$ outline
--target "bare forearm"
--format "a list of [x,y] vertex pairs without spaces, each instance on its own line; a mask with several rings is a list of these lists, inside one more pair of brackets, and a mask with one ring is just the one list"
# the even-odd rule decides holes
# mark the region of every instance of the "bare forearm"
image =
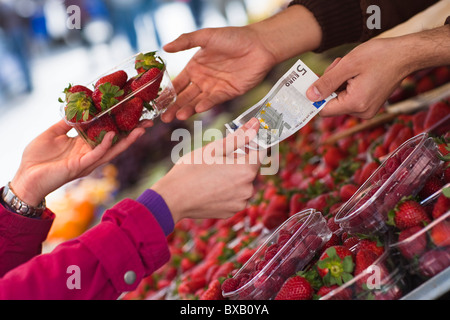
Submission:
[[267,49],[272,53],[279,63],[300,54],[317,49],[321,43],[322,37],[322,30],[311,12],[301,5],[292,6],[273,16],[263,21],[252,24],[249,27],[256,30]]
[[425,68],[430,67],[450,64],[450,25],[444,25],[444,26],[429,30],[424,31],[417,33],[404,36],[399,39],[403,42],[404,52],[410,56],[408,66],[410,68],[409,72],[411,72]]

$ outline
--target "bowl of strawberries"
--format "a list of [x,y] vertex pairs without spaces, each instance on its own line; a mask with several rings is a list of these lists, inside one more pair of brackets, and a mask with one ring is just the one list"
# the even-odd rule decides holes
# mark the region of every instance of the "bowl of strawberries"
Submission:
[[340,208],[335,217],[335,222],[348,232],[366,234],[383,233],[387,231],[388,227],[387,223],[389,210],[403,197],[409,195],[414,196],[419,192],[422,185],[435,171],[441,163],[437,144],[433,138],[426,133],[422,133],[406,141],[384,160],[375,172],[367,179],[353,196]]
[[63,92],[65,96],[59,99],[61,103],[61,113],[65,121],[74,128],[83,139],[93,148],[101,143],[107,132],[115,132],[114,144],[138,126],[145,126],[164,112],[176,99],[176,94],[166,67],[166,62],[154,52],[139,53],[131,57],[86,85],[68,85]]
[[331,232],[327,225],[326,220],[320,212],[313,209],[306,209],[292,216],[281,225],[259,246],[257,250],[241,269],[231,278],[226,279],[222,284],[223,297],[233,300],[265,300],[274,298],[283,284],[285,280],[306,266],[317,252],[331,237]]

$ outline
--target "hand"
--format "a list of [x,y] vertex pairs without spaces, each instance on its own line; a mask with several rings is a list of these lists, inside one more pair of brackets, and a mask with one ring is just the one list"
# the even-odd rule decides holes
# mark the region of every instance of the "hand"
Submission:
[[265,76],[276,63],[274,57],[261,42],[257,32],[250,27],[226,27],[224,28],[211,28],[203,29],[190,33],[184,34],[172,42],[164,46],[164,50],[168,52],[176,52],[197,47],[202,47],[192,58],[178,76],[174,79],[173,84],[178,95],[177,100],[161,117],[164,122],[170,122],[176,117],[180,120],[185,120],[194,114],[209,110],[214,106],[243,94],[261,82]]
[[89,146],[79,137],[68,137],[67,132],[72,128],[62,120],[52,126],[32,141],[24,150],[19,168],[11,183],[11,187],[19,198],[30,205],[36,206],[50,193],[70,181],[88,175],[96,168],[112,159],[125,150],[145,132],[145,127],[151,126],[153,122],[148,122],[132,131],[128,136],[111,147],[114,133],[110,132],[106,134],[101,144],[93,149]]
[[325,98],[342,86],[346,84],[345,90],[338,92],[337,98],[330,100],[321,112],[321,116],[332,116],[344,114],[348,114],[365,119],[372,118],[400,83],[411,71],[408,62],[412,57],[414,51],[410,52],[403,50],[402,39],[391,38],[393,39],[374,39],[360,45],[342,58],[338,58],[327,68],[322,77],[313,84],[307,91],[308,98],[312,101],[319,101]]
[[250,150],[245,154],[233,152],[249,143],[256,135],[259,124],[258,120],[254,118],[243,127],[221,140],[215,141],[182,157],[168,173],[151,188],[157,192],[163,197],[172,213],[175,222],[185,218],[227,218],[246,207],[249,198],[253,197],[254,191],[253,182],[260,166],[258,151]]

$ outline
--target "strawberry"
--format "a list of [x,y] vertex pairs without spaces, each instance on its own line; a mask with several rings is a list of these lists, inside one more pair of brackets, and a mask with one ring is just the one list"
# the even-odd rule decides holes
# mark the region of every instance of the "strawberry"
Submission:
[[384,252],[384,248],[383,244],[376,240],[368,239],[363,239],[359,242],[358,247],[358,251],[361,250],[368,250],[374,252],[377,256],[381,256]]
[[275,274],[271,275],[263,274],[257,278],[254,282],[254,286],[255,290],[252,295],[252,300],[266,300],[270,299],[273,295],[279,291],[282,286],[284,282],[285,278]]
[[106,83],[110,83],[112,86],[116,86],[120,88],[124,86],[128,79],[128,76],[126,72],[122,70],[118,70],[118,71],[112,73],[108,75],[102,77],[98,80],[97,81],[94,86],[94,89],[96,89],[101,85]]
[[138,97],[134,97],[124,102],[112,110],[117,127],[122,131],[130,131],[136,128],[142,115],[143,105],[142,100]]
[[263,218],[263,225],[268,229],[272,229],[279,226],[282,223],[288,218],[288,208],[287,197],[284,195],[275,194],[271,198],[264,213]]
[[93,103],[94,101],[95,106],[99,112],[105,111],[115,105],[124,98],[124,92],[119,86],[113,85],[109,82],[105,83],[101,84],[97,87],[95,89],[92,95]]
[[390,144],[394,141],[395,138],[398,134],[400,130],[404,128],[404,124],[399,122],[396,122],[389,127],[385,134],[383,141],[383,146],[386,150],[388,149]]
[[355,266],[354,275],[359,278],[358,279],[357,281],[358,285],[362,287],[365,283],[366,285],[368,280],[371,275],[369,273],[359,277],[357,276],[361,274],[368,268],[373,265],[376,260],[378,259],[378,255],[376,255],[373,251],[369,250],[361,249],[363,250],[358,250],[358,251],[355,256]]
[[65,108],[65,115],[67,120],[71,122],[85,122],[90,120],[96,115],[97,111],[89,94],[83,91],[68,94],[68,102]]
[[217,280],[213,280],[208,286],[208,289],[205,291],[203,293],[200,297],[200,300],[224,300],[224,298],[222,295],[221,285],[220,281],[216,279]]
[[340,199],[345,202],[349,200],[355,193],[358,189],[358,187],[352,184],[345,184],[340,188],[339,193]]
[[285,278],[289,277],[294,274],[297,270],[298,265],[300,261],[299,260],[298,258],[294,257],[292,258],[290,258],[285,261],[283,261],[278,270],[278,272],[281,276]]
[[304,277],[300,276],[293,276],[285,281],[280,290],[276,295],[275,300],[311,300],[313,295],[313,290],[310,284]]
[[353,259],[353,255],[351,251],[344,246],[337,245],[339,246],[333,246],[329,248],[321,255],[317,264],[318,271],[323,280],[325,285],[331,285],[336,284],[341,285],[351,279],[354,266]]
[[427,180],[419,193],[419,197],[422,199],[426,199],[427,198],[442,188],[444,184],[442,180],[436,175],[434,175],[427,179]]
[[342,245],[348,248],[349,249],[351,249],[357,245],[361,240],[361,239],[355,236],[350,236],[344,240]]
[[[351,288],[345,288],[333,294],[332,298],[334,299],[343,300],[351,300],[352,298],[352,292]],[[317,297],[321,298],[325,296],[331,292],[338,289],[340,287],[337,285],[325,286],[325,285],[320,287],[318,291],[316,293]]]
[[412,119],[414,135],[417,135],[423,132],[424,131],[424,127],[425,119],[427,114],[427,110],[422,110],[413,115]]
[[346,155],[341,149],[335,146],[330,146],[326,148],[325,153],[323,156],[324,163],[329,167],[333,169],[335,169],[339,166],[340,160],[341,162],[344,158],[345,160]]
[[450,264],[450,249],[447,248],[437,249],[433,249],[426,252],[420,257],[419,262],[419,269],[422,275],[426,277],[432,277],[447,268]]
[[278,244],[274,243],[275,244],[270,245],[267,249],[264,254],[264,260],[270,261],[277,253],[279,248]]
[[236,261],[242,265],[246,263],[253,255],[256,251],[256,248],[244,248],[242,252],[236,257]]
[[408,126],[404,126],[398,133],[397,135],[389,146],[388,149],[389,153],[394,151],[401,145],[406,141],[414,136],[414,134],[412,128]]
[[435,86],[431,77],[427,76],[423,78],[417,83],[416,89],[416,93],[419,94],[426,92],[434,88]]
[[450,222],[445,220],[434,226],[431,230],[431,237],[433,241],[434,244],[441,247],[446,246],[450,246]]
[[330,238],[322,247],[320,252],[322,253],[328,249],[330,247],[335,246],[340,244],[340,240],[337,234],[333,232]]
[[443,66],[439,67],[434,70],[435,82],[437,86],[439,86],[449,81],[450,81],[450,67],[448,66]]
[[[425,233],[419,234],[418,233],[422,230],[422,226],[416,226],[403,230],[399,233],[398,240],[399,244],[398,248],[401,254],[407,259],[411,259],[415,257],[415,256],[419,257],[424,251],[426,249],[427,241]],[[411,237],[416,234],[417,236]],[[406,241],[404,240],[409,239]]]
[[362,185],[371,175],[379,166],[379,163],[375,162],[376,161],[371,161],[364,165],[361,172],[358,177],[355,177],[355,181],[358,185]]
[[228,274],[229,274],[236,268],[234,262],[228,261],[219,266],[219,267],[214,273],[211,279],[219,279],[219,278],[228,276]]
[[395,207],[393,211],[394,217],[393,216],[394,222],[396,227],[402,230],[415,226],[421,226],[425,223],[429,223],[430,219],[427,213],[423,207],[416,201],[409,199],[402,201]]
[[450,198],[445,195],[446,194],[441,194],[436,201],[436,202],[433,207],[432,216],[433,219],[437,219],[438,218],[443,214],[450,210]]
[[153,100],[157,97],[159,90],[160,84],[163,76],[162,72],[159,68],[155,67],[145,72],[140,74],[134,78],[131,84],[131,88],[134,93],[134,95],[139,97],[145,102],[149,102]]
[[430,128],[435,124],[450,114],[450,106],[446,103],[442,101],[439,101],[429,106],[429,109],[425,119],[424,125],[424,129],[428,129]]
[[[156,55],[156,51],[153,52],[141,53],[136,56],[135,63],[135,68],[138,73],[139,74],[143,73],[155,67],[161,70],[163,69],[164,65],[161,59],[157,56]],[[157,60],[159,59],[160,61]]]
[[306,203],[306,207],[315,209],[318,211],[324,212],[327,208],[329,206],[329,202],[331,199],[331,194],[329,193],[326,193],[319,195],[311,199]]
[[92,123],[88,128],[86,133],[87,133],[88,140],[89,139],[97,144],[100,144],[107,132],[114,131],[116,134],[115,140],[117,138],[118,130],[113,120],[109,115],[106,114],[101,117]]
[[60,98],[59,101],[60,102],[68,102],[71,94],[79,92],[85,92],[88,97],[92,97],[92,92],[93,91],[86,87],[81,85],[78,85],[72,86],[70,83],[69,86],[63,90],[64,95],[65,93],[65,97],[64,101]]
[[302,193],[296,193],[292,195],[290,199],[289,211],[289,215],[291,216],[301,211],[305,208],[305,203],[302,199],[306,198],[304,197],[306,196]]
[[221,288],[224,293],[226,293],[231,292],[236,290],[239,288],[240,280],[239,278],[234,278],[228,278],[223,281]]

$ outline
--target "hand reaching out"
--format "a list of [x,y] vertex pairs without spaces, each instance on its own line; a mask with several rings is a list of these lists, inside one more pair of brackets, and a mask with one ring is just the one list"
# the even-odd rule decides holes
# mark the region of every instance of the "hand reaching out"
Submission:
[[164,50],[168,52],[176,52],[193,48],[201,47],[195,54],[178,76],[174,79],[173,84],[178,95],[177,100],[162,116],[162,121],[169,122],[176,117],[181,120],[185,120],[194,114],[204,112],[221,103],[241,95],[261,82],[265,76],[276,63],[275,59],[262,43],[257,33],[250,27],[228,27],[224,28],[211,28],[203,29],[190,33],[184,34],[172,42],[164,46]]
[[36,206],[52,191],[73,180],[87,175],[101,165],[111,160],[125,150],[145,132],[145,127],[153,124],[147,121],[144,126],[135,129],[127,137],[111,147],[114,133],[110,132],[106,134],[101,144],[92,150],[80,137],[68,137],[67,132],[72,128],[62,120],[45,131],[31,142],[24,150],[21,163],[16,174],[11,182],[11,186],[20,199],[31,205]]

